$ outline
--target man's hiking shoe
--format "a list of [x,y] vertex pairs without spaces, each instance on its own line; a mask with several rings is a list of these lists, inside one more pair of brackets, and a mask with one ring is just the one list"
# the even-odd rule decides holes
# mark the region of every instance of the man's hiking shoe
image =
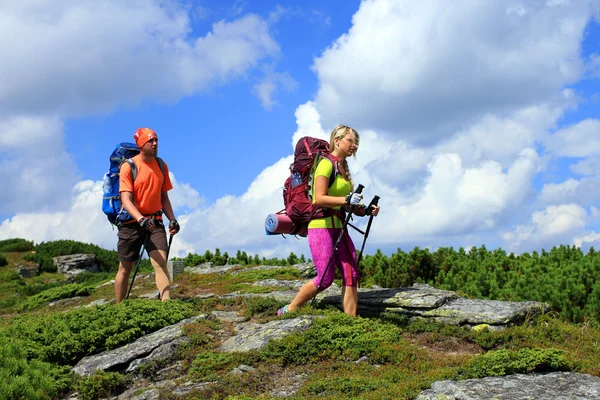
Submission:
[[277,311],[277,315],[280,316],[289,312],[291,312],[288,309],[288,305],[285,305],[285,306],[281,308]]

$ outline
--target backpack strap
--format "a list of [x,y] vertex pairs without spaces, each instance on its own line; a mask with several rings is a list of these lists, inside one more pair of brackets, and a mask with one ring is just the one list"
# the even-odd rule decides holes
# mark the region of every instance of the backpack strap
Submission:
[[131,169],[132,179],[132,183],[134,183],[137,177],[137,167],[135,163],[132,158],[129,158],[125,160],[129,165]]
[[160,157],[156,157],[159,167],[163,175],[163,184],[166,183],[166,182],[165,163]]

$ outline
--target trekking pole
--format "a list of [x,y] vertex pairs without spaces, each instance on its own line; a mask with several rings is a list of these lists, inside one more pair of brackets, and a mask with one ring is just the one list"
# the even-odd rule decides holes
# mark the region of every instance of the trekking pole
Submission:
[[[314,306],[315,299],[320,290],[323,278],[325,277],[340,243],[342,238],[344,234],[352,214],[351,209],[347,213],[344,223],[343,223],[341,232],[336,241],[331,255],[321,280],[320,281],[316,292],[311,301],[311,306]],[[357,189],[356,189],[355,193],[361,193],[364,187],[362,184],[359,184]]]
[[167,263],[169,258],[170,248],[172,243],[173,237],[175,235],[171,234],[170,235],[168,244],[168,248],[166,254],[166,261]]
[[373,207],[378,205],[378,200],[379,202],[380,197],[376,195],[369,204],[367,208],[367,213],[371,214],[370,215],[367,226],[366,230],[365,230],[363,242],[358,258],[357,263],[357,269],[363,256],[363,252],[365,245],[366,241],[368,237],[372,222],[373,218],[372,211],[373,211]]
[[138,260],[135,266],[133,276],[125,299],[127,300],[132,289],[137,272],[140,263],[142,259],[144,250],[148,236],[148,233],[146,233],[145,239],[141,249],[140,255]]

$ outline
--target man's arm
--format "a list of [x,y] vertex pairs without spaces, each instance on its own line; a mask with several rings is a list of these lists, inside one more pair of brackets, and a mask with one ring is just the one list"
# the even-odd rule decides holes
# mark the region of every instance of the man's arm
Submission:
[[167,192],[161,192],[161,197],[162,209],[164,213],[166,216],[170,221],[175,220],[175,217],[171,203]]
[[136,207],[133,203],[133,196],[132,192],[124,191],[120,193],[123,206],[134,219],[139,222],[139,221],[143,216]]

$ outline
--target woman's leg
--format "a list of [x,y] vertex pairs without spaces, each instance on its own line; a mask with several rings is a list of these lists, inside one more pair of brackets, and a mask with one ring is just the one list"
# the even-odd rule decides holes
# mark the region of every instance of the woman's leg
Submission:
[[358,296],[358,291],[357,289],[359,276],[358,273],[356,251],[352,241],[347,232],[345,232],[340,243],[337,256],[341,269],[343,283],[342,294],[342,303],[344,312],[351,316],[356,316],[357,312]]
[[317,272],[317,277],[303,285],[294,299],[288,307],[288,311],[293,311],[312,299],[317,292],[317,286],[321,291],[327,288],[332,284],[335,274],[334,259],[328,269],[327,266],[333,251],[334,239],[340,231],[339,229],[319,228],[313,228],[308,230],[308,240],[314,265]]

